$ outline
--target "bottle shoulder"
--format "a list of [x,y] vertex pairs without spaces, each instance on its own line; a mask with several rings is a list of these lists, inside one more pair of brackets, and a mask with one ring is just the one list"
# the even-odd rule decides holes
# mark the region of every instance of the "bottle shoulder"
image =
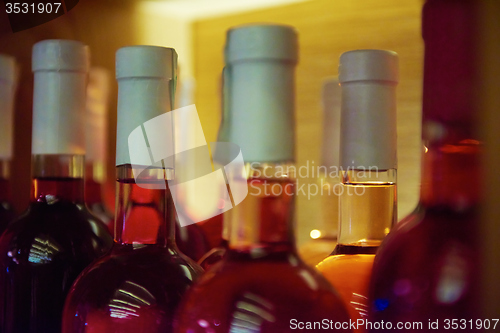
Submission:
[[302,322],[311,321],[320,321],[324,319],[336,321],[349,321],[348,315],[341,299],[324,277],[315,269],[306,265],[300,260],[288,262],[284,261],[261,260],[253,261],[231,261],[226,257],[205,273],[186,294],[178,312],[177,332],[183,332],[197,329],[196,324],[201,319],[205,320],[209,326],[222,331],[231,331],[230,327],[237,324],[236,318],[245,315],[259,317],[260,332],[275,332],[288,331],[290,327],[290,320],[295,319]]
[[79,258],[89,262],[104,254],[111,248],[112,238],[100,221],[90,214],[83,205],[68,203],[57,203],[50,205],[43,203],[32,203],[24,214],[13,220],[8,226],[0,238],[0,257],[15,258],[20,263],[47,263],[65,258]]
[[477,209],[459,211],[444,207],[423,208],[416,216],[409,216],[402,225],[392,231],[383,242],[374,260],[369,296],[374,307],[372,314],[377,320],[386,319],[392,316],[406,316],[409,320],[419,314],[428,319],[444,316],[451,311],[460,318],[473,313],[474,288],[479,268],[478,238],[477,229],[479,215]]
[[77,307],[87,304],[94,308],[100,308],[105,303],[112,303],[118,294],[123,293],[129,289],[133,293],[139,292],[152,299],[153,303],[168,304],[174,299],[179,303],[179,298],[203,272],[201,268],[190,260],[186,260],[170,249],[156,246],[146,246],[140,249],[130,250],[124,250],[120,245],[115,244],[114,248],[106,255],[85,269],[75,282],[69,295],[67,303]]

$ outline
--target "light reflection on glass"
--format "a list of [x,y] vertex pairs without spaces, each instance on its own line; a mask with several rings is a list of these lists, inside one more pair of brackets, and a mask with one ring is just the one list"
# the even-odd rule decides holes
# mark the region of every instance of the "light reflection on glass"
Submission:
[[35,238],[31,246],[29,254],[28,261],[35,264],[43,264],[51,262],[52,260],[61,250],[59,246],[57,246],[56,242],[46,236],[40,236]]
[[467,288],[469,278],[468,274],[469,270],[466,253],[467,251],[464,246],[457,242],[448,244],[447,250],[442,258],[442,263],[439,278],[435,292],[435,297],[437,301],[443,304],[452,304],[458,301],[464,294]]
[[361,318],[366,318],[368,315],[368,299],[367,297],[357,293],[352,293],[352,298],[350,302],[351,306],[353,306],[356,311],[360,314]]
[[116,291],[113,298],[108,305],[110,313],[110,317],[122,319],[130,318],[130,316],[138,317],[137,311],[142,307],[148,307],[154,305],[156,301],[155,297],[145,288],[137,284],[130,281],[125,281],[122,286],[118,289]]
[[273,304],[267,300],[257,295],[250,292],[245,292],[240,300],[236,302],[236,308],[233,314],[233,318],[230,325],[229,332],[232,333],[248,332],[248,333],[261,331],[261,327],[265,321],[270,322],[275,322],[276,318],[273,314],[275,308]]

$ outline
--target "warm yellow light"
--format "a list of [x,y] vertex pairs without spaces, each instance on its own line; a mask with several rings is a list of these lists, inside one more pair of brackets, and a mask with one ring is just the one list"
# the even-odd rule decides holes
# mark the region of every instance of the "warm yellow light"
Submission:
[[428,149],[425,145],[424,148],[425,153],[429,152],[428,151]]
[[321,231],[315,229],[310,232],[310,236],[312,239],[316,239],[320,237],[321,237]]

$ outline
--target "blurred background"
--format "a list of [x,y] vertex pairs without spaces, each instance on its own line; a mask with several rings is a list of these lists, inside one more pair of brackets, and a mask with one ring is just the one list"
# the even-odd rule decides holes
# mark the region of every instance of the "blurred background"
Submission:
[[[60,38],[80,40],[90,46],[92,66],[102,66],[114,72],[114,57],[117,49],[125,45],[144,44],[174,47],[179,56],[178,106],[196,104],[207,142],[215,142],[220,120],[220,76],[223,65],[223,48],[226,30],[237,25],[256,22],[282,23],[294,26],[299,34],[300,58],[296,73],[297,166],[307,166],[310,173],[320,162],[322,130],[321,91],[324,80],[337,74],[338,60],[341,53],[352,49],[371,48],[394,50],[399,54],[401,79],[398,89],[398,211],[400,219],[412,211],[418,200],[420,161],[420,123],[422,82],[423,44],[420,34],[420,13],[423,0],[309,0],[211,0],[118,1],[106,0],[80,0],[77,6],[66,14],[54,20],[34,28],[15,33],[11,33],[4,8],[0,9],[0,52],[15,56],[21,65],[21,75],[15,110],[15,157],[12,163],[13,199],[16,210],[21,211],[27,206],[30,186],[30,166],[32,99],[31,47],[34,43],[43,39]],[[106,168],[107,180],[105,186],[106,204],[114,206],[114,154],[115,150],[117,83],[112,80],[107,127],[108,160]],[[298,196],[296,215],[298,225],[297,238],[300,245],[310,239],[310,222],[321,219],[321,201],[307,194]],[[299,181],[306,186],[316,183],[317,179],[310,174]]]

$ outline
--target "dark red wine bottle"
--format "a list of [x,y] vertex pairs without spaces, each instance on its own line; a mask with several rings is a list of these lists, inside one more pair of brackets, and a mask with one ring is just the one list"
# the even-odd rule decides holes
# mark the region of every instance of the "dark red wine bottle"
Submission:
[[15,218],[15,212],[11,202],[11,187],[9,174],[10,162],[13,156],[13,124],[14,99],[17,83],[16,63],[14,58],[8,55],[0,54],[0,234],[5,230],[9,222]]
[[[291,163],[294,159],[294,102],[293,98],[294,76],[294,67],[297,61],[297,35],[292,27],[278,25],[250,25],[229,30],[226,48],[226,64],[224,85],[228,90],[229,126],[227,140],[240,146],[246,164],[244,170],[225,169],[230,180],[233,175],[242,183],[229,183],[232,198],[236,205],[224,213],[231,226],[228,249],[224,258],[207,272],[187,293],[178,312],[175,331],[180,333],[191,332],[288,332],[306,322],[319,322],[325,319],[329,323],[349,322],[349,317],[343,303],[333,288],[319,272],[305,264],[297,253],[294,240],[293,219],[295,182]],[[248,195],[240,202],[240,192],[234,190],[248,187]],[[338,330],[350,332],[349,326]]]
[[[173,166],[166,162],[161,166],[131,165],[133,157],[129,155],[129,135],[137,128],[154,117],[163,115],[172,109],[175,84],[177,55],[174,49],[148,46],[134,46],[120,49],[117,53],[117,77],[119,86],[117,153],[117,211],[115,225],[115,242],[111,252],[84,271],[73,286],[65,304],[63,323],[63,332],[69,333],[86,332],[129,333],[142,332],[171,332],[173,316],[184,293],[203,271],[197,264],[179,251],[175,242],[175,229],[176,213],[168,182],[174,175]],[[171,129],[166,127],[164,143],[173,142]]]
[[467,0],[428,0],[423,7],[422,31],[425,44],[422,133],[425,147],[422,159],[422,179],[420,201],[417,210],[398,224],[383,242],[375,259],[369,296],[370,302],[370,322],[420,322],[424,324],[421,328],[414,327],[414,332],[434,332],[428,323],[438,321],[441,329],[454,320],[462,323],[467,331],[474,331],[473,321],[479,318],[477,300],[479,263],[477,230],[479,223],[479,181],[469,180],[472,175],[479,175],[482,145],[475,131],[479,112],[475,106],[473,89],[476,75],[475,46],[476,39],[475,2]]
[[108,99],[110,87],[111,74],[107,69],[99,67],[92,67],[89,72],[89,81],[87,85],[86,112],[85,118],[86,150],[85,193],[85,201],[91,212],[104,222],[111,234],[114,234],[114,219],[113,215],[106,206],[102,197],[103,185],[106,179],[107,145],[107,125]]
[[9,225],[0,240],[0,326],[3,333],[60,332],[62,313],[65,298],[72,284],[83,269],[96,259],[109,251],[113,241],[103,224],[87,210],[84,200],[84,146],[83,127],[80,119],[85,104],[85,80],[88,67],[88,48],[82,44],[74,41],[48,40],[34,45],[32,67],[35,74],[34,95],[32,157],[32,183],[31,202],[27,211]]

